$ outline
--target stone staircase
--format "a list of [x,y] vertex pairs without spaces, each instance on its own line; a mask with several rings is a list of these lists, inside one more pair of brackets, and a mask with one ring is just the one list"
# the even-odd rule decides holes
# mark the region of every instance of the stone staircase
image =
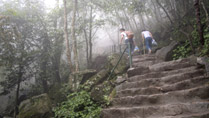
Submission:
[[101,116],[103,118],[209,118],[209,79],[205,75],[205,70],[203,66],[197,64],[196,58],[190,58],[182,59],[174,61],[167,62],[163,62],[156,60],[154,55],[147,55],[143,56],[133,56],[133,63],[134,69],[129,69],[127,73],[128,75],[127,81],[116,87],[117,94],[112,103],[112,106],[103,110]]

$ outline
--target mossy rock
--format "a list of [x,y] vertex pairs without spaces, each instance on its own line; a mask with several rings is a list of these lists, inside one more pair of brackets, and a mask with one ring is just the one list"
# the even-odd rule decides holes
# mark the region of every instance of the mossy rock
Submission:
[[103,84],[95,86],[91,91],[91,96],[93,100],[101,104],[107,103],[109,100],[109,98],[111,94],[114,89],[114,85],[109,82],[105,81]]
[[[128,60],[126,56],[124,54],[120,61],[117,67],[114,71],[114,74],[118,75],[116,74],[121,74],[125,72],[126,69],[127,71],[128,65]],[[107,68],[110,70],[112,70],[115,66],[119,60],[120,58],[120,54],[114,54],[108,57],[108,63]]]
[[72,73],[69,78],[71,79],[69,79],[70,81],[69,80],[70,89],[73,91],[75,91],[79,88],[78,84],[77,84],[76,85],[75,87],[75,84],[72,83],[78,83],[79,83],[79,85],[82,85],[86,83],[87,80],[88,82],[89,78],[90,78],[96,74],[96,70],[89,70],[91,69]]
[[87,80],[83,86],[84,89],[88,91],[89,91],[95,86],[104,82],[107,78],[109,74],[109,71],[104,69],[102,70],[88,80]]
[[77,79],[79,79],[79,83],[82,84],[83,84],[90,78],[94,75],[96,74],[96,70],[83,70],[85,71],[80,71],[76,73],[72,74],[75,76],[76,74],[79,78]]
[[60,103],[65,100],[66,100],[67,97],[62,89],[63,86],[62,85],[57,83],[57,84],[52,85],[49,90],[48,95],[53,105],[54,104]]
[[51,110],[52,108],[51,102],[47,94],[41,94],[41,95],[33,97],[30,99],[28,99],[22,102],[19,107],[19,112],[20,110],[18,117],[19,118],[49,118],[53,115]]

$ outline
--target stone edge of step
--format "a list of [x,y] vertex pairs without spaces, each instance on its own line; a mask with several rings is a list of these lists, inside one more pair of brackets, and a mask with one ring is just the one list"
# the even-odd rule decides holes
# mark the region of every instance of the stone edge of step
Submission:
[[208,88],[209,90],[209,84],[205,84],[204,86],[202,85],[199,86],[194,88],[183,90],[173,91],[165,93],[156,94],[152,95],[143,95],[129,96],[117,98],[114,98],[113,101],[116,100],[114,101],[121,100],[125,99],[123,100],[128,99],[136,99],[138,97],[145,97],[143,98],[147,97],[150,98],[151,97],[160,96],[172,94],[176,93],[177,94],[183,92],[184,95],[187,91],[189,94],[189,92],[202,89],[207,89]]
[[[203,76],[199,76],[197,77],[196,77],[190,80],[186,80],[178,82],[172,85],[167,85],[160,87],[156,87],[152,86],[148,87],[144,88],[146,87],[142,88],[138,88],[126,89],[119,91],[117,91],[117,95],[118,93],[122,94],[123,92],[130,91],[136,92],[139,91],[145,91],[147,89],[156,89],[162,92],[163,93],[165,93],[173,91],[184,90],[190,89],[192,88],[183,89],[179,89],[175,90],[163,91],[166,89],[163,89],[169,86],[178,86],[178,84],[182,84],[184,82],[189,82],[194,80],[203,79],[203,80],[208,79],[207,77]],[[195,87],[197,87],[196,85]],[[157,92],[156,94],[158,94]]]
[[140,75],[133,76],[129,78],[127,78],[127,81],[132,81],[130,80],[134,79],[147,76],[150,74],[163,74],[163,76],[161,77],[155,77],[157,78],[161,78],[166,76],[170,76],[170,73],[172,75],[178,73],[180,72],[178,71],[182,72],[181,71],[183,72],[187,70],[188,71],[189,70],[190,71],[195,70],[200,68],[196,66],[190,66],[192,67],[188,67],[175,70],[168,71],[158,72],[155,71],[150,73],[147,73]]
[[[196,74],[194,73],[199,74],[197,73],[202,74],[198,72],[200,72],[204,73],[206,71],[203,69],[199,69],[201,70],[193,70],[188,72],[178,73],[180,74],[175,74],[171,76],[170,75],[162,77],[163,78],[152,78],[142,79],[138,81],[130,81],[132,82],[127,81],[124,83],[118,86],[118,88],[120,88],[124,90],[128,88],[126,87],[125,86],[133,84],[140,83],[144,81],[150,81],[157,80],[155,81],[159,80],[157,81],[162,80],[164,80],[161,82],[165,82],[173,78],[178,77],[188,76],[192,74]],[[188,77],[187,79],[189,79]],[[184,80],[186,80],[185,78]],[[133,88],[135,88],[134,86]]]

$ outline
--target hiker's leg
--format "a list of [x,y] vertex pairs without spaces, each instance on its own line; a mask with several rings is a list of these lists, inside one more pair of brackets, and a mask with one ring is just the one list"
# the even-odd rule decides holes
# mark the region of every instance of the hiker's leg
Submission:
[[145,40],[146,50],[148,50],[149,52],[150,46],[149,48],[149,43],[148,38],[145,38]]
[[133,53],[135,48],[134,41],[133,40],[135,39],[130,39],[129,42],[130,40],[131,52],[132,53]]
[[151,43],[152,39],[151,37],[147,37],[145,40],[146,48],[148,50],[148,54],[151,54],[151,45],[152,41]]
[[125,46],[127,47],[125,52],[128,54],[129,52],[129,48],[128,47],[129,41],[127,40],[125,40]]
[[151,51],[152,47],[152,39],[153,38],[149,37],[149,54],[151,54],[152,50]]

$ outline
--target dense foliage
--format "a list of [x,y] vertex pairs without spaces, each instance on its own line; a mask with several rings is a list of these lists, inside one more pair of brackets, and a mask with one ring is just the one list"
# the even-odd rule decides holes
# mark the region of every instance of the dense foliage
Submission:
[[100,117],[101,107],[92,100],[89,94],[90,93],[88,93],[84,91],[80,91],[82,92],[77,92],[73,93],[68,96],[68,100],[63,102],[57,107],[54,109],[55,115],[56,118],[98,118]]
[[[198,33],[196,29],[191,33],[192,40],[192,44],[194,47],[193,46],[195,53],[195,55],[200,56],[208,56],[209,54],[209,32],[207,27],[204,31],[204,35],[205,41],[204,45],[202,46],[199,41],[199,37]],[[186,42],[181,42],[183,43],[179,45],[174,51],[173,59],[175,59],[184,58],[194,54],[192,50],[192,48],[189,42],[189,40],[184,41]]]

